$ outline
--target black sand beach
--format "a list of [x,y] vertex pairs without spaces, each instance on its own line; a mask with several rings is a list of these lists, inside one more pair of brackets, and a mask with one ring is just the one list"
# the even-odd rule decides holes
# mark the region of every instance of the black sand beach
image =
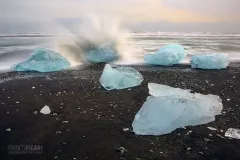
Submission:
[[[225,138],[224,134],[228,128],[240,128],[240,71],[239,64],[233,64],[228,69],[216,71],[194,70],[189,69],[189,66],[179,66],[168,68],[160,67],[132,66],[143,74],[144,81],[140,86],[129,89],[109,91],[104,90],[99,83],[99,78],[103,69],[104,65],[89,66],[77,69],[52,73],[19,73],[13,72],[0,74],[0,105],[1,121],[0,126],[1,160],[13,159],[32,160],[52,160],[56,159],[65,160],[81,160],[85,159],[94,160],[112,160],[116,159],[129,160],[155,160],[200,159],[227,160],[240,159],[240,140]],[[135,115],[146,99],[148,95],[147,83],[149,82],[164,84],[185,89],[190,89],[194,92],[198,92],[204,94],[214,94],[218,95],[222,98],[224,107],[222,115],[216,116],[216,121],[205,125],[196,126],[192,127],[180,128],[169,134],[161,136],[136,136],[131,130],[131,125]],[[44,148],[41,154],[11,154],[8,149],[9,145],[40,145]],[[38,112],[47,104],[52,111],[50,115],[44,115]],[[217,131],[212,131],[206,127],[212,127],[217,128]],[[120,146],[125,149],[124,154],[119,151]],[[124,128],[130,128],[130,131],[123,131]],[[9,127],[12,131],[6,131]]]

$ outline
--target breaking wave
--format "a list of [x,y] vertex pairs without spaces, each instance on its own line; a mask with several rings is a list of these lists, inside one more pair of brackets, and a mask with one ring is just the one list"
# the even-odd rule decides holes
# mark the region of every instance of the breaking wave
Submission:
[[59,40],[56,45],[56,50],[69,60],[72,65],[76,65],[82,63],[88,63],[84,59],[84,55],[89,53],[90,51],[99,49],[100,48],[107,48],[115,52],[120,57],[120,61],[126,61],[134,58],[134,54],[127,54],[134,50],[134,48],[130,48],[127,44],[129,34],[127,34],[127,31],[122,29],[119,21],[115,20],[105,17],[101,18],[94,16],[83,20],[82,20],[81,24],[75,29],[68,29],[70,36],[64,38]]

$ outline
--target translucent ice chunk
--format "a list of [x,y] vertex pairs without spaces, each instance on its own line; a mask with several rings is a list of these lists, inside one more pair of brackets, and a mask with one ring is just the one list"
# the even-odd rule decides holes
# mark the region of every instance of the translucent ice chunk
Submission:
[[229,59],[228,54],[201,54],[203,55],[198,55],[192,56],[190,61],[191,63],[192,68],[209,69],[220,69],[227,68],[230,62]]
[[119,57],[119,56],[115,50],[111,47],[110,46],[106,46],[104,47],[97,48],[93,50],[92,50],[88,53],[87,53],[85,57],[87,61],[89,61],[93,63],[99,63],[103,62],[105,63],[117,60]]
[[46,105],[40,110],[40,113],[45,114],[50,114],[51,112],[50,108]]
[[102,74],[100,78],[100,82],[101,84],[106,90],[121,89],[132,87],[140,85],[143,80],[143,76],[136,70],[130,67],[121,67],[111,66],[110,64],[106,64]]
[[22,62],[16,65],[12,66],[12,69],[16,71],[30,71],[47,72],[51,72],[61,70],[69,67],[70,65],[70,64],[67,59],[66,59],[58,53],[54,51],[48,50],[50,49],[38,48],[40,49],[36,49],[25,62]]
[[[178,128],[186,126],[195,125],[205,124],[211,122],[215,120],[215,115],[220,114],[223,107],[221,100],[218,96],[212,95],[193,94],[188,90],[183,90],[180,92],[181,88],[174,88],[163,85],[156,86],[158,85],[149,84],[150,93],[154,96],[149,96],[146,101],[136,115],[132,125],[135,134],[140,135],[160,135],[169,133],[173,131]],[[161,91],[153,91],[159,89],[166,89]]]
[[240,129],[229,128],[226,132],[225,135],[225,137],[233,138],[238,139],[240,139]]
[[147,63],[157,65],[162,65],[169,66],[175,64],[177,64],[184,59],[186,55],[184,49],[184,47],[180,45],[174,44],[170,45],[168,45],[164,47],[159,49],[155,54],[146,54],[144,57],[144,59]]

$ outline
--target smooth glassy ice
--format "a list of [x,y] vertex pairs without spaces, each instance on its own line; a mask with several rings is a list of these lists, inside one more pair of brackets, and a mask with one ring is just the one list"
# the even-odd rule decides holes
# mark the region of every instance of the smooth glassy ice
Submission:
[[228,54],[201,54],[203,55],[198,55],[192,56],[190,61],[191,63],[192,68],[209,69],[222,69],[227,68],[230,62]]
[[146,101],[136,115],[132,125],[135,134],[140,135],[160,135],[169,133],[173,131],[178,128],[186,126],[205,124],[211,122],[215,120],[215,115],[220,114],[223,107],[221,100],[219,96],[213,95],[204,95],[196,93],[190,93],[190,90],[183,90],[180,92],[181,88],[173,88],[165,85],[161,85],[157,86],[159,84],[149,84],[149,93],[153,96],[149,96]]
[[111,66],[110,64],[106,64],[102,74],[100,78],[100,82],[101,84],[106,90],[121,89],[137,86],[141,84],[143,80],[143,76],[136,70],[130,67],[125,67],[119,66],[121,67],[115,66]]
[[165,96],[181,95],[186,95],[190,94],[190,91],[192,91],[187,89],[185,90],[179,88],[175,88],[165,85],[153,83],[148,83],[149,93],[151,95],[156,97]]
[[184,47],[181,45],[175,44],[171,44],[173,45],[168,45],[164,47],[159,49],[155,54],[146,54],[144,57],[144,59],[147,63],[155,65],[160,65],[169,66],[175,64],[179,64],[179,62],[183,60],[186,56],[186,54],[184,50]]
[[29,58],[25,61],[13,66],[12,67],[13,70],[18,71],[31,71],[46,72],[50,72],[57,71],[68,68],[70,65],[70,64],[67,59],[62,56],[58,53],[54,51],[47,49],[43,48],[39,48],[32,52],[32,53]]

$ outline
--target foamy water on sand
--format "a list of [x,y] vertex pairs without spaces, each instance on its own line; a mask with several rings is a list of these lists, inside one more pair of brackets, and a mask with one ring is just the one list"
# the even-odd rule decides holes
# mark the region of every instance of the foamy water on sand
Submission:
[[[121,51],[122,59],[113,63],[120,64],[144,64],[143,55],[147,53],[152,53],[161,47],[165,45],[175,43],[183,45],[188,55],[182,63],[189,63],[190,56],[202,53],[225,53],[229,54],[231,61],[240,61],[240,34],[221,34],[199,33],[181,33],[173,32],[175,33],[163,32],[142,32],[140,33],[131,33],[125,34],[126,38],[122,46]],[[20,62],[26,59],[33,50],[39,47],[45,47],[50,48],[56,50],[56,41],[60,39],[69,39],[71,35],[57,35],[35,34],[16,34],[14,35],[0,35],[0,70],[5,70],[9,69],[12,65]]]

